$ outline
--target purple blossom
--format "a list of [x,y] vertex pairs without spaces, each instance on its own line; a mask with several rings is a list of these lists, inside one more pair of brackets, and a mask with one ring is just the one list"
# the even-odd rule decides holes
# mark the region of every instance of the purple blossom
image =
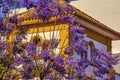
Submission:
[[74,22],[74,17],[72,16],[62,16],[56,20],[59,21],[63,23],[69,23],[70,24]]
[[3,2],[3,0],[1,0],[0,3],[1,5]]
[[1,56],[2,58],[6,58],[7,55],[4,53],[2,53]]
[[78,60],[78,66],[83,66],[81,67],[86,68],[91,64],[90,61],[87,60],[87,58],[82,58]]
[[69,31],[71,34],[77,33],[82,34],[83,34],[83,33],[85,29],[81,27],[77,26],[74,26],[70,28]]
[[51,59],[50,50],[44,50],[37,56],[41,57],[44,61],[47,61]]
[[76,65],[76,61],[71,57],[69,57],[66,61],[66,65],[69,67],[74,67]]
[[32,14],[33,19],[34,18],[38,18],[38,14],[37,13],[33,13],[35,14]]
[[9,66],[11,69],[14,69],[16,65],[16,63],[15,65],[14,63]]
[[29,43],[26,48],[28,56],[29,55],[36,55],[36,47],[33,43]]
[[2,36],[6,36],[6,26],[0,26],[0,35]]
[[48,74],[48,76],[47,74],[45,78],[47,79],[54,80],[58,79],[57,78],[57,75],[56,74],[52,75],[53,74]]
[[99,68],[101,66],[102,67],[103,66],[107,68],[107,67],[111,68],[113,64],[112,63],[115,59],[112,58],[111,54],[97,49],[93,49],[92,52],[92,63],[94,63],[94,65],[97,65],[95,66]]
[[59,44],[59,40],[57,39],[52,39],[52,40],[44,42],[44,49],[53,48],[51,49],[56,48],[57,48]]
[[9,18],[9,22],[12,23],[17,24],[18,20],[16,15],[13,16]]
[[51,47],[56,48],[57,48],[59,44],[59,40],[58,39],[54,39],[50,41],[50,43]]
[[65,6],[64,9],[67,13],[73,13],[75,11],[69,6]]
[[13,49],[12,47],[12,52],[14,55],[23,53],[25,48],[25,46],[21,45],[19,41],[15,41],[14,44]]
[[66,2],[70,2],[72,0],[65,0]]
[[87,36],[82,34],[76,33],[73,35],[72,36],[71,42],[76,42],[81,40]]
[[14,5],[18,8],[20,5],[20,1],[18,0],[14,0]]
[[7,35],[10,35],[11,34],[13,30],[11,29],[13,29],[13,25],[12,24],[8,25],[8,27],[6,29]]
[[65,48],[64,53],[64,54],[68,54],[68,55],[72,54],[72,48],[71,50],[69,47]]
[[95,76],[102,77],[102,75],[103,74],[99,73],[99,71],[94,69],[93,72],[95,75]]
[[27,9],[33,8],[34,6],[34,2],[32,0],[28,0],[25,5],[26,5]]
[[64,61],[62,57],[59,56],[54,59],[54,64],[57,65],[63,65],[64,63]]
[[28,63],[26,68],[28,72],[29,71],[32,70],[32,69],[34,65],[34,63],[33,62],[29,62],[29,65]]
[[99,69],[99,73],[104,74],[109,73],[109,70],[105,67],[100,67]]
[[[92,48],[92,53],[91,51],[92,57],[92,61],[88,61],[86,57],[86,54],[88,50],[88,42],[85,40],[83,39],[87,36],[84,33],[84,28],[79,27],[79,25],[74,25],[75,18],[74,17],[72,14],[74,13],[73,9],[68,6],[62,6],[52,0],[36,0],[38,1],[32,0],[4,0],[4,2],[1,0],[0,3],[1,8],[2,6],[2,11],[5,15],[8,12],[10,7],[18,8],[19,7],[22,5],[28,9],[34,8],[36,10],[32,16],[34,18],[38,18],[43,20],[43,24],[47,23],[50,18],[54,16],[57,16],[57,18],[54,22],[56,23],[56,21],[69,24],[70,26],[69,32],[71,35],[69,36],[70,40],[68,47],[65,49],[64,54],[69,54],[67,58],[67,60],[63,55],[61,58],[61,55],[56,56],[52,56],[50,49],[51,47],[52,49],[58,47],[59,43],[59,40],[55,39],[53,39],[45,44],[45,48],[38,56],[36,53],[36,46],[34,43],[30,42],[26,47],[27,54],[29,55],[31,55],[27,57],[27,56],[23,54],[19,57],[16,54],[20,53],[19,54],[24,52],[24,46],[21,45],[23,39],[26,39],[26,34],[24,30],[19,26],[17,26],[18,32],[15,34],[16,38],[13,48],[14,59],[10,58],[6,55],[2,54],[5,53],[9,53],[5,50],[9,47],[4,45],[7,43],[5,42],[0,41],[0,53],[1,51],[0,58],[0,65],[8,66],[8,68],[15,69],[15,66],[23,65],[22,66],[24,69],[24,71],[20,71],[20,73],[24,80],[25,79],[32,79],[36,74],[42,76],[42,79],[46,79],[57,80],[55,79],[61,80],[60,76],[61,77],[65,76],[68,80],[69,79],[73,80],[77,78],[79,79],[86,80],[86,76],[85,72],[86,68],[90,65],[93,65],[98,69],[93,71],[93,72],[95,75],[96,76],[102,77],[103,74],[109,73],[109,68],[112,68],[112,65],[117,63],[115,62],[117,62],[115,58],[113,58],[111,54],[94,48]],[[1,20],[0,18],[0,36],[4,36],[9,35],[13,32],[12,31],[13,26],[18,24],[18,22],[20,22],[24,21],[24,18],[17,18],[17,15],[14,15],[8,19],[8,21],[10,25],[6,25],[2,18]],[[45,64],[39,65],[34,64],[34,59],[28,58],[31,56],[35,56],[34,55],[43,59]],[[73,53],[76,52],[79,54],[80,54],[81,58],[76,60],[76,59],[73,58]],[[36,72],[39,70],[38,67],[43,70],[40,70],[41,73],[39,74]],[[69,71],[73,70],[71,71],[73,71],[72,75],[67,71]],[[8,60],[5,59],[10,59],[11,61],[11,63],[10,64]],[[70,0],[66,0],[64,1],[70,2]],[[55,74],[51,74],[53,73],[54,70],[55,72]],[[37,71],[33,71],[36,69]],[[38,24],[35,25],[39,25],[39,22]],[[67,66],[67,70],[66,68]]]
[[32,77],[30,73],[24,71],[20,73],[24,80],[25,79],[32,79]]
[[24,20],[24,18],[20,18],[19,17],[18,22],[23,22]]
[[0,52],[4,52],[5,48],[6,50],[5,43],[6,42],[1,42],[0,40]]
[[26,36],[27,35],[23,33],[21,34],[16,35],[16,41],[21,42],[22,42],[23,39],[27,39]]
[[79,40],[81,41],[76,42],[73,47],[75,51],[79,54],[81,54],[82,52],[82,54],[87,52],[88,50],[88,42],[84,40]]
[[62,73],[60,74],[65,74],[66,72],[64,67],[60,66],[55,66],[55,69],[56,71]]
[[20,56],[22,57],[15,57],[14,59],[14,63],[11,64],[11,67],[20,66],[18,65],[22,65],[27,68],[24,70],[31,70],[32,69],[34,64],[32,59],[29,59],[31,58],[24,56]]
[[9,9],[8,6],[4,6],[2,10],[3,13],[7,13]]

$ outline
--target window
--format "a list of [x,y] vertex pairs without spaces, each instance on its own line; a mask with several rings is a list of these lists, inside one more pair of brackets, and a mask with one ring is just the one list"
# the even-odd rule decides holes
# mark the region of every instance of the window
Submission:
[[94,47],[97,49],[104,50],[102,51],[107,51],[107,45],[104,44],[92,39],[88,37],[84,38],[86,40],[89,42],[93,41],[92,42],[94,43]]
[[42,49],[42,37],[40,36],[33,36],[30,41],[34,43],[33,44],[36,46],[36,50],[37,54],[41,53]]
[[88,46],[87,59],[91,61],[92,57],[92,49],[95,48],[93,41],[90,41]]

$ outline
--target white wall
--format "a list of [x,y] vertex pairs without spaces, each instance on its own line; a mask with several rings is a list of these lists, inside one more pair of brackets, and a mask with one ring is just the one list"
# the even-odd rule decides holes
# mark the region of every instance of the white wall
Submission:
[[[116,31],[120,32],[120,0],[75,0],[77,1],[72,1],[71,4],[82,11],[94,18],[99,21],[111,28],[115,30]],[[116,41],[113,41],[112,44],[112,48],[113,46],[112,51],[114,53],[120,53],[120,40]]]

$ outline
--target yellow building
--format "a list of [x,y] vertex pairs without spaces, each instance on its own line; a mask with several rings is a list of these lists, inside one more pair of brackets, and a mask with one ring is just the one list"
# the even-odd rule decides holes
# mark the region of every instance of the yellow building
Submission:
[[[69,25],[67,24],[59,23],[59,22],[55,24],[50,22],[52,21],[52,20],[58,17],[59,16],[54,17],[50,19],[48,24],[44,24],[43,26],[43,24],[37,25],[37,22],[42,22],[42,20],[39,20],[36,18],[31,17],[31,16],[34,12],[34,9],[30,9],[32,10],[19,14],[18,18],[19,17],[20,18],[24,18],[24,20],[21,24],[20,22],[21,27],[23,27],[23,28],[27,26],[30,28],[27,32],[27,40],[23,40],[24,43],[33,41],[37,38],[38,40],[42,42],[42,44],[46,41],[50,41],[52,39],[56,39],[60,40],[60,44],[59,44],[58,48],[56,48],[54,52],[58,53],[58,55],[60,51],[62,53],[67,45],[69,41],[69,39],[68,35],[69,35],[68,31]],[[106,51],[111,51],[112,46],[111,43],[112,45],[112,40],[119,40],[120,38],[120,33],[117,32],[111,29],[105,25],[96,20],[83,12],[70,5],[69,6],[75,10],[75,22],[82,25],[80,26],[85,28],[85,32],[87,35],[87,36],[86,40],[91,41],[93,42],[96,48]],[[112,76],[114,75],[114,71],[112,70],[110,74]],[[9,41],[12,41],[12,37],[11,40]],[[39,48],[41,49],[44,47]],[[39,51],[41,51],[40,49]]]

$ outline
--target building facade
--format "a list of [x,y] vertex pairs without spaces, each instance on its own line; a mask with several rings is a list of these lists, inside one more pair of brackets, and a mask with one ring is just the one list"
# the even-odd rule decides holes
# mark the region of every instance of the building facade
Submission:
[[[45,42],[47,41],[51,41],[51,39],[56,39],[61,42],[60,43],[58,47],[59,48],[54,49],[54,53],[57,53],[54,55],[62,54],[62,53],[67,46],[69,41],[69,36],[68,38],[69,33],[68,32],[69,26],[68,24],[58,23],[60,22],[53,24],[51,21],[57,18],[57,16],[50,19],[48,24],[43,24],[45,25],[40,24],[38,27],[37,22],[42,22],[42,20],[39,20],[36,18],[31,17],[31,15],[35,12],[34,9],[30,9],[32,10],[19,14],[18,18],[24,18],[24,20],[21,24],[20,22],[21,27],[26,28],[28,27],[30,29],[27,32],[27,39],[22,41],[24,42],[22,43],[26,44],[30,42],[33,42],[37,40],[40,43],[35,43],[37,44],[38,52],[39,52],[45,47],[43,47]],[[120,38],[120,33],[117,32],[111,29],[105,25],[94,19],[88,15],[72,6],[68,4],[66,4],[72,7],[70,8],[73,8],[75,12],[75,23],[81,25],[81,27],[85,28],[85,32],[87,35],[87,37],[85,38],[87,41],[91,41],[96,48],[108,52],[106,51],[111,51],[112,47],[112,40],[119,40]],[[111,71],[109,75],[112,77],[113,76],[115,76],[115,71],[111,69]],[[88,52],[88,53],[90,59],[90,52],[91,44],[90,44]],[[9,39],[9,41],[12,41],[13,39],[13,35],[11,35]],[[90,74],[89,72],[88,76]]]

